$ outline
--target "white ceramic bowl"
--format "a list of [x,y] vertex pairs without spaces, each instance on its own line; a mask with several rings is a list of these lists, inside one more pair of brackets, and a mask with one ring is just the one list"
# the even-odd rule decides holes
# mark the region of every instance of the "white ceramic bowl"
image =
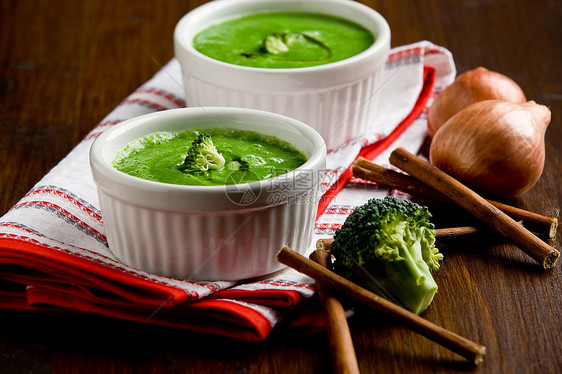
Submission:
[[[320,135],[310,127],[296,120],[276,114],[251,109],[214,107],[210,108],[186,108],[163,111],[141,116],[125,121],[106,131],[95,140],[90,151],[90,161],[94,179],[98,189],[99,200],[110,250],[123,263],[153,273],[194,280],[237,280],[264,275],[283,268],[275,259],[275,255],[285,244],[298,251],[306,251],[311,243],[318,202],[319,180],[325,166],[326,146]],[[243,184],[219,186],[196,186],[176,185],[145,180],[125,174],[112,167],[111,163],[117,152],[130,142],[145,135],[159,131],[179,131],[191,128],[212,128],[223,127],[250,130],[277,137],[292,144],[308,157],[308,161],[300,167],[286,174],[267,180]]]
[[[355,1],[344,0],[215,0],[198,7],[185,15],[177,24],[174,34],[175,55],[181,65],[187,106],[229,106],[262,109],[295,118],[315,128],[324,138],[330,150],[348,141],[362,135],[375,118],[381,78],[390,47],[390,30],[388,24],[382,16],[371,8]],[[192,45],[193,38],[201,31],[211,25],[248,14],[266,11],[290,11],[320,13],[347,19],[359,24],[372,32],[377,38],[372,46],[360,54],[338,62],[312,67],[281,69],[253,68],[226,63],[210,58],[195,50]]]

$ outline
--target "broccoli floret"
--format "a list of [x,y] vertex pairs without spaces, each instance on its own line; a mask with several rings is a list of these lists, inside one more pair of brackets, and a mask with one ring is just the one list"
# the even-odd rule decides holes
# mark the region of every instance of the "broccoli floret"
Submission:
[[429,221],[431,215],[427,208],[408,200],[400,200],[393,197],[387,197],[383,199],[372,199],[355,210],[335,233],[334,241],[331,247],[331,253],[334,257],[333,270],[344,277],[404,307],[414,313],[419,314],[427,308],[433,299],[438,287],[432,276],[431,272],[439,269],[439,261],[444,258],[435,246],[435,226]]
[[210,134],[198,134],[188,150],[186,158],[180,166],[180,169],[185,172],[197,172],[206,171],[210,169],[219,169],[223,168],[225,164],[225,160],[221,153],[219,153],[212,141]]

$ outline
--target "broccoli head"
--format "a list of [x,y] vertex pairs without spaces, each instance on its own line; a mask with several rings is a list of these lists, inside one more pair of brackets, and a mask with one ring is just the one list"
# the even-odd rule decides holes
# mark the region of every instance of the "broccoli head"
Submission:
[[404,307],[414,313],[419,314],[427,308],[433,299],[438,287],[432,276],[431,272],[439,269],[439,262],[444,257],[435,246],[435,226],[429,221],[431,215],[427,208],[408,200],[400,200],[393,197],[387,197],[383,199],[372,199],[354,210],[335,234],[331,252],[335,259],[332,265],[334,271],[344,277]]
[[210,169],[219,169],[223,168],[225,164],[225,160],[221,153],[219,153],[212,141],[210,134],[198,134],[188,150],[187,155],[184,161],[180,166],[180,169],[185,172],[197,172],[206,171]]

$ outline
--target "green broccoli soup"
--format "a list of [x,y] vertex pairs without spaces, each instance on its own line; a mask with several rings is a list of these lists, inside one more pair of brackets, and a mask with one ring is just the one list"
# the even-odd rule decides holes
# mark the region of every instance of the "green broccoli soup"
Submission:
[[251,182],[271,178],[283,174],[304,164],[307,160],[305,155],[288,143],[275,137],[244,130],[217,128],[218,129],[190,130],[178,133],[160,132],[150,134],[130,143],[118,152],[112,163],[115,168],[130,175],[149,180],[167,183],[187,185],[221,185]]
[[361,53],[372,45],[375,39],[372,33],[358,24],[344,19],[321,14],[305,13],[258,13],[227,21],[211,26],[194,37],[193,44],[195,49],[211,58],[236,65],[267,68],[298,68],[325,64],[342,60]]

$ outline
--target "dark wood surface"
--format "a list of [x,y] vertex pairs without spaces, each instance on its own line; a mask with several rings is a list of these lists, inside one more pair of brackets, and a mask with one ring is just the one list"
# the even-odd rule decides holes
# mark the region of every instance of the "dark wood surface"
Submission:
[[[205,1],[184,0],[30,1],[2,0],[0,8],[0,214],[4,213],[81,140],[104,116],[173,57],[172,36],[174,25],[184,13]],[[477,242],[444,249],[447,258],[436,278],[441,290],[424,317],[488,347],[484,363],[477,368],[443,348],[371,312],[359,310],[350,323],[361,372],[400,372],[557,373],[562,367],[562,264],[547,272],[540,269],[512,245]],[[327,337],[322,333],[304,335],[282,329],[275,330],[264,342],[255,344],[110,319],[90,317],[68,317],[0,312],[0,373],[225,373],[328,373],[331,368]],[[545,215],[556,215],[562,205],[562,56],[562,1],[440,0],[364,1],[384,15],[391,26],[393,47],[427,39],[452,51],[459,73],[480,65],[510,76],[520,84],[528,98],[552,108],[552,120],[546,135],[546,166],[538,185],[512,203]]]

